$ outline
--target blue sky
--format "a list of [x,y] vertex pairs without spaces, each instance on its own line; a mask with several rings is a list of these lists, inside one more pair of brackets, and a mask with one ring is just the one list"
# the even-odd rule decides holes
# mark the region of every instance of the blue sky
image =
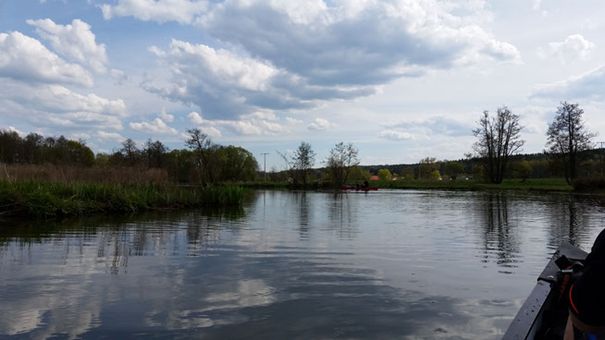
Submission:
[[506,105],[523,121],[524,152],[539,152],[544,149],[545,132],[559,102],[565,100],[581,103],[588,127],[602,136],[605,131],[605,42],[602,1],[524,0],[498,1],[470,0],[332,0],[283,1],[273,0],[88,0],[17,1],[0,1],[0,128],[83,139],[97,152],[111,152],[128,136],[141,144],[149,138],[161,140],[172,148],[183,148],[186,130],[195,126],[210,135],[216,143],[242,145],[261,159],[261,152],[269,152],[268,168],[284,167],[276,151],[287,152],[303,141],[311,143],[318,155],[318,167],[333,145],[343,140],[359,147],[362,164],[411,163],[428,156],[456,160],[472,150],[472,130],[482,111]]

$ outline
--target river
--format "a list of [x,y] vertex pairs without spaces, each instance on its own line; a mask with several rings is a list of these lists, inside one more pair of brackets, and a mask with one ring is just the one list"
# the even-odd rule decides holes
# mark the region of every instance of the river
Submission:
[[134,338],[256,338],[269,339],[374,338],[395,339],[440,338],[499,339],[533,286],[551,254],[564,239],[588,250],[605,223],[605,208],[595,205],[589,196],[554,194],[383,190],[376,192],[339,194],[313,192],[259,191],[242,209],[226,211],[195,211],[127,216],[100,217],[54,222],[3,221],[0,230],[0,338]]

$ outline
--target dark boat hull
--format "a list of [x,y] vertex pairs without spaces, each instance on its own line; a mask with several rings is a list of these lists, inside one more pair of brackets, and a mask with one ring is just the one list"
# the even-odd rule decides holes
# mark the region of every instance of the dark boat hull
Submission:
[[[536,285],[522,306],[509,327],[503,338],[507,340],[512,339],[535,339],[542,338],[547,331],[557,327],[564,328],[564,324],[551,325],[553,318],[548,319],[544,316],[548,314],[553,315],[558,304],[559,294],[558,290],[554,289],[557,283],[559,269],[555,262],[559,258],[564,255],[572,261],[577,261],[582,262],[586,258],[587,253],[565,241],[554,254],[538,278]],[[559,311],[565,313],[566,311]]]

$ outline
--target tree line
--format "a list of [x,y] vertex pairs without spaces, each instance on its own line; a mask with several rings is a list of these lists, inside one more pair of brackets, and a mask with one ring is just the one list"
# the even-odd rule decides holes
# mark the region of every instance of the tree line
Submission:
[[[454,161],[438,161],[434,158],[427,157],[412,165],[370,166],[359,166],[359,150],[351,143],[338,142],[330,151],[321,168],[315,168],[316,155],[309,143],[303,141],[292,154],[280,153],[285,165],[285,171],[270,173],[271,181],[288,181],[292,186],[297,187],[330,183],[337,188],[352,181],[358,182],[368,180],[373,175],[378,175],[381,180],[391,180],[395,178],[437,180],[445,178],[455,180],[461,175],[500,184],[506,176],[521,178],[563,176],[570,184],[579,176],[603,175],[603,155],[594,152],[591,140],[596,135],[587,129],[583,120],[583,111],[578,104],[562,102],[557,109],[554,119],[549,125],[545,153],[538,155],[518,155],[525,142],[520,136],[524,127],[520,124],[520,116],[515,114],[506,106],[498,108],[494,114],[484,110],[473,133],[477,140],[473,146],[474,153],[467,154],[465,159]],[[209,137],[198,129],[190,129],[183,149],[170,149],[160,141],[148,139],[141,147],[130,138],[123,141],[119,149],[111,153],[100,153],[96,155],[82,140],[70,140],[64,137],[44,137],[33,132],[23,137],[13,131],[0,129],[0,162],[8,164],[53,164],[91,167],[96,166],[129,167],[165,170],[172,181],[179,183],[199,183],[205,186],[220,182],[256,181],[258,170],[258,164],[254,156],[244,148],[233,146],[224,146],[213,143]]]
[[[488,111],[484,111],[483,115],[479,121],[479,127],[472,131],[477,138],[474,149],[479,158],[483,161],[484,177],[492,183],[502,183],[510,158],[521,149],[525,142],[521,137],[522,126],[519,121],[519,115],[514,114],[505,106],[497,109],[495,115],[490,115]],[[545,152],[562,168],[565,179],[569,185],[578,177],[578,166],[584,152],[593,148],[591,140],[597,135],[588,130],[583,119],[584,110],[576,103],[562,102],[557,108],[554,119],[550,124],[546,134],[547,139]]]
[[100,153],[96,154],[81,140],[77,141],[68,139],[63,136],[57,137],[44,137],[33,132],[22,138],[17,132],[8,130],[0,130],[0,163],[11,164],[31,164],[36,165],[47,164],[90,167],[121,167],[147,169],[160,169],[166,172],[168,177],[175,183],[200,183],[205,186],[221,182],[230,182],[251,181],[255,180],[258,167],[257,161],[249,151],[243,148],[231,145],[223,146],[214,143],[198,129],[188,130],[189,137],[185,142],[186,148],[171,150],[159,140],[154,141],[149,139],[144,145],[140,146],[130,138],[122,142],[120,148],[111,153]]

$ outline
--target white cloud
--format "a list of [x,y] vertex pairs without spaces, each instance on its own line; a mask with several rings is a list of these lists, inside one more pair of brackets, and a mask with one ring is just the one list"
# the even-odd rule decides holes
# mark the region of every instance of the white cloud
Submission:
[[573,77],[569,79],[548,84],[539,85],[533,92],[532,97],[540,97],[553,98],[559,100],[572,100],[585,99],[599,101],[605,101],[605,66],[602,66],[594,70],[579,76]]
[[12,116],[24,120],[37,127],[50,126],[58,127],[62,129],[108,129],[119,130],[123,128],[121,118],[127,114],[126,106],[123,100],[119,99],[114,100],[101,97],[93,93],[87,94],[80,94],[60,85],[51,85],[43,84],[31,85],[7,79],[0,83],[0,116]]
[[15,132],[19,135],[21,136],[25,136],[26,134],[22,131],[12,126],[9,126],[8,129],[10,131]]
[[159,115],[160,118],[164,121],[168,123],[173,122],[175,117],[171,114],[165,111],[167,110],[163,109],[162,110]]
[[374,91],[368,88],[357,88],[310,86],[305,80],[284,70],[277,69],[270,64],[261,60],[239,55],[224,49],[215,49],[206,45],[173,40],[168,51],[163,51],[156,47],[150,49],[159,59],[163,66],[171,72],[170,78],[162,82],[156,79],[143,84],[144,88],[172,100],[197,104],[210,118],[234,118],[257,111],[302,108],[312,106],[314,102],[326,99],[358,97]]
[[199,113],[195,112],[189,112],[188,116],[192,124],[196,125],[201,131],[209,136],[215,138],[223,136],[221,132],[218,128],[216,128],[212,122],[204,119]]
[[[206,117],[232,119],[257,110],[285,110],[312,108],[328,101],[361,97],[376,93],[377,87],[402,77],[416,77],[432,70],[448,69],[490,60],[501,62],[520,62],[520,53],[514,45],[494,38],[493,34],[481,27],[488,13],[484,1],[465,2],[428,0],[348,1],[287,1],[236,0],[207,2],[122,0],[115,5],[101,6],[107,19],[119,13],[146,20],[192,23],[203,29],[205,34],[220,41],[222,48],[174,40],[166,50],[155,47],[150,48],[170,77],[155,76],[143,84],[144,88],[171,100],[198,105]],[[192,7],[186,14],[180,12],[186,7]]]
[[419,67],[425,69],[449,68],[462,63],[468,63],[482,57],[505,61],[516,61],[520,59],[518,50],[511,44],[499,41],[477,24],[479,20],[473,14],[480,9],[469,7],[465,13],[449,2],[396,0],[386,1],[336,1],[328,4],[322,1],[310,2],[313,10],[306,12],[304,18],[298,17],[296,7],[276,1],[249,0],[245,1],[226,1],[217,6],[199,23],[208,31],[219,39],[237,44],[243,47],[251,54],[269,61],[278,68],[287,70],[307,79],[313,84],[348,85],[364,85],[382,83],[405,75],[405,69]]
[[116,132],[98,131],[97,133],[97,137],[102,140],[107,141],[121,142],[125,140],[127,138]]
[[80,65],[68,63],[49,50],[37,40],[16,31],[8,33],[0,33],[0,73],[0,77],[6,77],[28,83],[64,83],[88,86],[92,86],[93,80],[90,74],[84,69]]
[[310,130],[326,130],[333,126],[332,125],[328,120],[321,118],[315,118],[308,126],[309,131]]
[[91,30],[91,26],[82,20],[74,19],[70,25],[59,25],[49,19],[39,20],[27,20],[28,24],[34,26],[38,35],[43,39],[48,42],[55,52],[70,60],[87,66],[97,73],[105,73],[107,70],[107,58],[105,45],[101,44],[97,44],[95,35]]
[[267,135],[273,135],[281,133],[288,132],[289,130],[285,125],[280,123],[275,117],[267,117],[266,113],[255,113],[245,116],[238,120],[211,120],[205,119],[200,113],[192,112],[188,114],[190,121],[207,134],[214,137],[222,136],[221,129],[227,129],[238,135],[250,136]]
[[164,22],[175,21],[182,24],[191,23],[199,16],[205,12],[209,2],[205,0],[119,0],[116,5],[111,5],[105,4],[100,6],[104,19],[110,19],[114,17],[131,16],[143,21],[154,21],[162,23]]
[[546,48],[542,48],[538,50],[538,54],[543,58],[557,57],[563,63],[572,62],[578,60],[585,60],[589,58],[595,47],[594,43],[585,39],[581,34],[574,34],[569,36],[564,40],[560,42],[550,42]]
[[385,130],[384,130],[379,133],[379,137],[386,139],[399,141],[403,140],[407,140],[414,139],[413,135],[407,132],[400,131],[389,129]]
[[158,117],[150,122],[133,122],[128,125],[134,130],[142,132],[147,132],[165,134],[170,134],[175,135],[177,134],[177,130],[167,125],[162,119]]

